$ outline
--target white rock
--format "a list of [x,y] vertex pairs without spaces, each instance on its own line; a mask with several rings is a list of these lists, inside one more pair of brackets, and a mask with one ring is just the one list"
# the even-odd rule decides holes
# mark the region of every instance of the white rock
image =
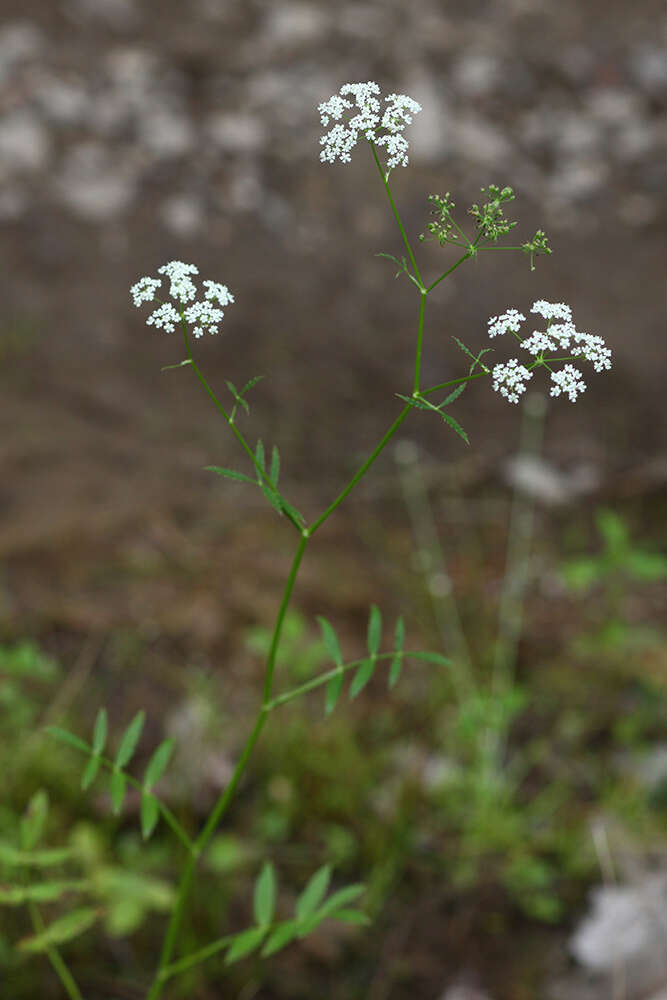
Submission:
[[205,125],[205,130],[216,146],[225,151],[248,154],[259,152],[265,144],[266,136],[264,125],[259,117],[247,114],[237,113],[220,113],[210,116]]
[[34,114],[23,110],[19,110],[0,119],[0,170],[9,171],[37,170],[44,167],[49,157],[51,145],[49,133],[46,128]]
[[600,887],[593,892],[591,912],[581,923],[570,940],[570,947],[575,958],[590,972],[610,974],[620,966],[628,983],[632,984],[633,997],[658,988],[667,978],[667,875],[662,873],[645,879],[636,885]]

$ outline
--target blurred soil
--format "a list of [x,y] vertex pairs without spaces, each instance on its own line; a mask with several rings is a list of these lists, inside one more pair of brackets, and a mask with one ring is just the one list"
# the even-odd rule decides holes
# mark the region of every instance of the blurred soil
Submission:
[[[425,106],[411,136],[410,168],[394,172],[393,189],[411,236],[425,229],[428,193],[451,191],[462,214],[488,182],[515,186],[519,243],[544,227],[555,252],[531,273],[522,254],[492,254],[460,269],[428,303],[424,378],[434,383],[465,372],[453,335],[479,349],[489,316],[513,305],[526,312],[537,297],[571,304],[578,327],[603,335],[616,358],[613,373],[591,377],[582,402],[550,401],[544,456],[564,485],[560,504],[542,506],[538,524],[552,553],[598,504],[625,506],[652,544],[660,533],[665,483],[664,363],[665,107],[667,100],[667,22],[660,2],[435,2],[246,2],[140,3],[134,0],[4,1],[0,29],[0,385],[3,434],[0,440],[0,634],[6,639],[36,635],[67,664],[91,648],[74,701],[90,683],[112,697],[119,718],[147,699],[156,718],[184,693],[183,669],[201,662],[214,671],[225,700],[248,712],[258,668],[243,644],[247,626],[271,623],[293,551],[292,531],[254,494],[203,471],[208,463],[240,467],[233,442],[187,368],[160,372],[183,358],[179,341],[146,328],[127,295],[130,284],[171,258],[193,262],[236,294],[219,337],[196,343],[199,362],[217,391],[261,373],[243,430],[281,448],[285,492],[309,519],[329,503],[399,412],[395,392],[406,391],[418,302],[379,251],[402,252],[379,182],[361,148],[349,167],[319,165],[317,105],[347,80],[377,79],[386,91],[408,92]],[[457,402],[456,415],[471,437],[470,449],[440,424],[416,413],[402,435],[418,442],[443,534],[466,538],[476,524],[486,569],[464,547],[451,572],[473,623],[476,600],[493,601],[501,576],[509,488],[505,462],[517,449],[520,413],[478,383]],[[304,563],[294,601],[307,618],[324,612],[357,638],[372,600],[394,615],[407,603],[426,632],[431,628],[405,571],[410,543],[395,464],[388,453],[346,507],[321,533]],[[440,959],[438,939],[452,923],[438,894],[424,934],[398,926],[396,948],[416,948],[420,996],[434,997],[457,961]],[[526,641],[558,643],[566,628],[546,589],[532,604],[540,628]],[[419,250],[434,277],[455,259],[428,244]],[[470,967],[502,968],[508,954],[475,954],[467,931]],[[417,995],[408,974],[404,993],[375,984],[370,1000]],[[520,982],[506,963],[497,996],[523,1000],[536,992],[507,992],[507,981]],[[130,637],[143,660],[118,654],[120,636]],[[519,928],[509,965],[525,962]],[[547,931],[529,953],[548,954]]]

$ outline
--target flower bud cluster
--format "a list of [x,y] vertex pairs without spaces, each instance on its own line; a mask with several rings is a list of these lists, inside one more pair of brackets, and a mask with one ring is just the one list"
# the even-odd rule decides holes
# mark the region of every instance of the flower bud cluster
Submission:
[[[209,280],[203,280],[204,294],[203,300],[196,301],[197,287],[191,276],[199,273],[197,266],[179,261],[172,261],[158,268],[158,273],[166,276],[170,281],[169,294],[176,302],[177,306],[170,302],[163,302],[147,317],[146,324],[172,334],[179,323],[189,326],[194,337],[199,338],[205,333],[216,334],[224,315],[223,308],[234,302],[234,298],[225,285]],[[162,278],[143,277],[131,287],[130,292],[136,307],[145,302],[161,301],[156,294],[162,283]]]
[[545,356],[546,352],[568,352],[572,358],[581,357],[592,363],[595,371],[600,372],[611,369],[611,352],[606,346],[602,337],[578,331],[572,321],[572,311],[566,303],[550,303],[544,300],[533,302],[531,313],[539,315],[548,322],[545,330],[535,330],[528,337],[520,337],[520,328],[526,317],[513,308],[498,316],[491,317],[488,322],[489,338],[511,332],[523,348],[536,359],[528,368],[520,364],[517,359],[495,366],[492,372],[494,390],[499,392],[511,402],[517,403],[534,368],[542,365],[550,371],[552,384],[550,392],[552,396],[566,395],[573,403],[586,388],[580,371],[571,364],[566,364],[561,370],[553,371],[552,364],[570,359]]
[[421,111],[421,105],[406,95],[393,93],[384,98],[387,107],[383,109],[380,99],[381,91],[377,83],[370,81],[366,83],[344,84],[338,93],[318,106],[322,126],[327,127],[331,119],[337,123],[319,139],[322,146],[319,159],[323,162],[334,163],[338,158],[342,162],[350,162],[351,152],[361,136],[386,151],[386,165],[389,170],[399,165],[408,166],[408,144],[402,132],[412,121],[412,116]]

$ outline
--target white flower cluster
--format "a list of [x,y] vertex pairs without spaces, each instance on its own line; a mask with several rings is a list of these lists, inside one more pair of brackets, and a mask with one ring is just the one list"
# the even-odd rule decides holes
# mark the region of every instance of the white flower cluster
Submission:
[[509,330],[517,335],[522,347],[537,359],[528,370],[515,359],[504,365],[496,365],[492,373],[494,390],[498,391],[510,401],[516,403],[520,394],[525,391],[525,382],[532,374],[532,370],[539,365],[548,367],[551,372],[551,396],[558,396],[565,393],[573,403],[586,388],[580,371],[570,364],[555,372],[551,370],[551,363],[568,359],[544,357],[545,352],[568,352],[574,357],[582,357],[592,363],[595,372],[611,369],[611,352],[601,337],[578,331],[572,321],[571,308],[564,303],[550,303],[544,300],[537,300],[532,306],[531,313],[538,314],[547,320],[546,330],[534,330],[530,336],[523,338],[518,336],[521,324],[526,318],[513,307],[500,316],[491,317],[488,322],[490,339]]
[[[234,297],[225,285],[209,280],[203,281],[204,291],[204,301],[193,301],[197,294],[197,288],[191,276],[199,273],[197,266],[179,261],[172,261],[158,268],[158,273],[166,276],[170,280],[169,295],[178,303],[178,309],[171,302],[163,302],[150,314],[146,321],[147,325],[173,333],[177,324],[184,323],[192,327],[192,335],[198,339],[205,333],[215,334],[224,315],[223,307],[234,303]],[[160,301],[156,293],[163,280],[144,276],[130,288],[130,293],[137,308],[145,302]]]
[[508,330],[518,333],[521,324],[526,317],[516,309],[512,308],[505,313],[498,316],[491,317],[488,322],[489,328],[488,332],[490,338],[503,334]]
[[336,95],[318,106],[322,126],[327,127],[332,118],[336,123],[320,140],[321,146],[320,161],[334,163],[337,159],[349,163],[351,151],[361,136],[386,150],[387,166],[390,170],[399,165],[408,166],[408,142],[402,134],[406,126],[412,122],[412,116],[422,110],[418,103],[406,95],[392,93],[384,99],[387,106],[383,111],[379,97],[381,93],[379,85],[371,81],[366,83],[344,84]]
[[518,403],[520,395],[526,391],[526,382],[533,377],[532,373],[514,358],[505,364],[498,364],[493,367],[492,374],[494,391],[498,391],[512,403]]

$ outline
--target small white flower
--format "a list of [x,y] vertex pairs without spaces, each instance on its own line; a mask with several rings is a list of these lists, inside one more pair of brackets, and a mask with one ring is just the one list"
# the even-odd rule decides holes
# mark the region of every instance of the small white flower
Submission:
[[521,346],[535,356],[536,356],[548,350],[555,351],[557,348],[557,343],[546,333],[538,331],[534,331],[530,337],[524,338],[521,342]]
[[224,315],[222,310],[214,306],[210,300],[200,302],[196,302],[191,305],[185,310],[184,315],[186,322],[193,325],[193,335],[197,338],[201,337],[205,331],[211,334],[218,333],[218,326]]
[[158,273],[167,275],[170,279],[170,295],[184,305],[196,296],[196,288],[189,275],[194,274],[198,274],[198,268],[192,264],[187,264],[180,261],[172,261],[158,268]]
[[164,303],[151,313],[146,321],[147,325],[152,325],[159,329],[163,329],[169,333],[174,332],[175,327],[181,320],[181,316],[171,303]]
[[577,356],[581,355],[585,358],[593,363],[594,369],[597,372],[611,369],[611,352],[605,345],[603,338],[585,333],[574,331],[574,337],[575,343],[571,350],[572,354]]
[[525,316],[514,308],[510,308],[503,314],[491,317],[488,322],[489,328],[488,332],[490,338],[503,334],[509,330],[515,333],[519,332],[521,322],[525,321]]
[[520,395],[526,391],[526,382],[533,377],[533,373],[529,371],[514,358],[505,364],[495,365],[492,371],[493,389],[508,399],[512,403],[518,403]]
[[156,279],[149,277],[143,277],[131,287],[130,292],[135,306],[139,307],[144,302],[152,302],[155,298],[155,293],[157,289],[162,283],[161,279]]
[[229,291],[226,285],[209,280],[204,280],[202,283],[205,288],[205,298],[210,299],[217,300],[221,306],[226,306],[234,303],[234,297]]
[[533,303],[531,310],[532,313],[537,313],[548,319],[558,319],[571,320],[571,310],[569,306],[564,303],[550,303],[544,300],[539,300]]
[[566,364],[561,371],[551,373],[551,381],[554,383],[550,392],[550,396],[559,396],[562,392],[568,395],[570,401],[575,402],[578,396],[585,391],[586,387],[580,372],[571,365]]
[[412,116],[422,110],[421,106],[407,95],[391,94],[385,98],[386,107],[383,114],[379,97],[381,93],[380,88],[376,83],[369,81],[365,83],[344,84],[337,95],[318,105],[322,125],[328,127],[330,120],[337,122],[320,140],[320,161],[333,163],[337,160],[350,162],[351,152],[361,136],[386,150],[388,170],[399,165],[408,166],[408,142],[401,134],[412,121]]

